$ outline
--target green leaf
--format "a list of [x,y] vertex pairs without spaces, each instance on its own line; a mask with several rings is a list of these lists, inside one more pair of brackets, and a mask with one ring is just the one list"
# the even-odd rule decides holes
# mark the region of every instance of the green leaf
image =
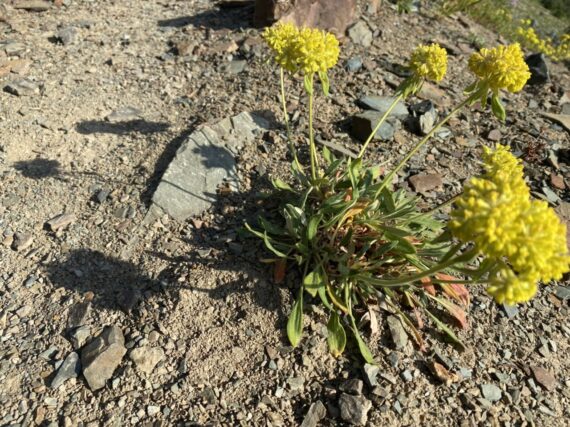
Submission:
[[297,238],[301,236],[301,233],[306,224],[306,219],[303,210],[288,203],[283,210],[283,215],[286,221],[286,225],[288,232],[289,230],[290,235]]
[[396,207],[394,202],[393,195],[392,191],[386,188],[384,188],[381,193],[384,210],[388,213],[390,213],[396,210]]
[[314,94],[313,93],[313,73],[308,73],[310,74],[305,74],[304,79],[304,85],[306,92],[310,95]]
[[315,297],[317,294],[319,288],[324,287],[324,281],[322,276],[319,270],[315,270],[315,271],[308,273],[303,280],[303,284],[305,289],[311,296]]
[[307,229],[307,237],[310,243],[311,242],[312,242],[316,236],[318,229],[319,224],[322,218],[319,214],[316,216],[312,217],[309,222]]
[[495,94],[494,93],[492,97],[492,101],[491,105],[493,114],[502,122],[504,123],[506,119],[506,112],[504,107],[501,102],[499,97]]
[[332,163],[333,159],[331,152],[326,146],[323,146],[322,151],[322,155],[328,165],[330,165]]
[[263,239],[266,246],[266,247],[276,255],[282,258],[286,258],[289,256],[275,248],[271,242],[271,240],[268,236],[267,233],[263,233]]
[[258,220],[262,228],[268,233],[273,235],[282,236],[286,235],[286,231],[282,228],[266,220],[262,217],[259,217]]
[[293,188],[288,184],[278,178],[274,178],[276,179],[272,179],[272,183],[274,187],[275,188],[279,190],[288,191],[294,192]]
[[346,333],[340,321],[340,318],[336,311],[332,311],[329,321],[327,325],[328,332],[327,343],[328,341],[329,350],[334,357],[340,356],[344,351],[346,344]]
[[372,354],[368,347],[364,341],[361,337],[357,328],[354,318],[351,315],[352,331],[354,336],[361,354],[365,361],[370,364],[376,364],[376,363]]
[[433,314],[428,310],[426,308],[424,311],[427,313],[434,322],[438,328],[448,336],[452,342],[453,342],[459,346],[463,349],[465,349],[464,345],[458,337],[454,334],[452,330],[448,327]]
[[300,289],[299,295],[292,308],[292,311],[289,317],[287,325],[287,335],[289,340],[293,347],[296,347],[299,343],[302,337],[303,321],[303,289]]
[[328,299],[326,285],[321,287],[317,288],[318,294],[323,304],[327,309],[332,310],[333,310],[333,308]]
[[324,95],[327,96],[329,95],[330,86],[330,82],[328,76],[326,72],[319,72],[318,74],[320,79],[323,90]]

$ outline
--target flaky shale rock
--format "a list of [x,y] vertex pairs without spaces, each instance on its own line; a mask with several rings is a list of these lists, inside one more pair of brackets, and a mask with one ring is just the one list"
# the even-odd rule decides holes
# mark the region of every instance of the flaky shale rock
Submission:
[[115,370],[121,362],[126,352],[124,344],[124,337],[120,328],[116,326],[107,326],[100,335],[84,347],[81,353],[81,364],[83,367],[83,374],[90,388],[94,391],[103,388],[107,380],[111,378]]

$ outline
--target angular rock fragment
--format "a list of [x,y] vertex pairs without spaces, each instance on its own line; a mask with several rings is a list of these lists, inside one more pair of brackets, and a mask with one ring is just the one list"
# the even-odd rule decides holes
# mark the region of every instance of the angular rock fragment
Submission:
[[103,388],[107,380],[111,378],[115,370],[121,362],[127,350],[124,345],[124,338],[121,329],[116,326],[107,326],[100,335],[84,347],[81,353],[81,363],[83,367],[83,374],[90,388],[94,391]]
[[51,389],[55,389],[59,387],[66,381],[71,378],[76,378],[79,374],[81,370],[81,364],[79,356],[76,352],[71,352],[66,358],[58,370],[56,375],[53,379],[50,385]]

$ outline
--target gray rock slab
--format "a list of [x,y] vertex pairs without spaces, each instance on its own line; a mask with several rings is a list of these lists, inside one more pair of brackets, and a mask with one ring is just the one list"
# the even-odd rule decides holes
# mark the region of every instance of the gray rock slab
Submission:
[[317,401],[311,405],[300,427],[318,427],[319,423],[326,415],[326,409],[324,405],[321,401]]
[[51,389],[55,389],[59,387],[67,380],[71,378],[75,378],[79,375],[81,368],[81,364],[79,356],[76,352],[71,352],[66,358],[58,370],[56,375],[53,379],[50,385]]
[[145,219],[145,223],[151,222],[162,214],[167,214],[176,220],[181,221],[200,214],[207,209],[216,201],[218,187],[225,182],[234,190],[238,189],[237,169],[234,154],[247,143],[255,139],[259,133],[270,128],[269,123],[266,119],[256,114],[244,112],[209,126],[205,126],[193,132],[181,146],[165,172],[152,199],[153,203]]
[[107,380],[111,378],[115,370],[121,362],[127,350],[124,345],[124,338],[121,329],[116,326],[111,326],[105,328],[100,335],[84,347],[81,353],[81,363],[83,367],[83,374],[89,386],[93,391],[103,388]]
[[364,425],[367,423],[368,413],[372,406],[371,402],[363,396],[356,396],[344,393],[343,393],[339,400],[339,405],[342,419],[348,423],[354,425]]
[[[352,125],[351,132],[352,136],[363,142],[367,139],[382,117],[383,113],[371,110],[356,115],[352,117]],[[376,132],[373,139],[378,140],[391,140],[394,136],[395,131],[399,124],[397,120],[395,121],[391,121],[395,119],[390,118],[384,122]]]
[[[363,108],[377,111],[383,114],[389,109],[395,98],[382,96],[367,95],[358,99],[357,104]],[[389,117],[395,117],[400,119],[404,119],[410,114],[408,109],[402,101],[399,101],[390,113]]]

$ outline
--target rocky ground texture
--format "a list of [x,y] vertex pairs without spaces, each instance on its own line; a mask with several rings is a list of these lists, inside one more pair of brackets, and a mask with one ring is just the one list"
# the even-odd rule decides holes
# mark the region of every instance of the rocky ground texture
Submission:
[[[570,420],[570,314],[568,281],[542,288],[534,302],[517,308],[497,306],[479,289],[473,289],[469,330],[458,332],[468,346],[461,352],[428,333],[429,352],[419,352],[396,319],[379,310],[380,333],[371,341],[379,366],[363,365],[349,354],[337,360],[327,353],[323,310],[309,301],[306,308],[308,336],[296,350],[287,344],[284,328],[298,276],[292,270],[283,285],[273,284],[271,271],[258,260],[267,255],[258,242],[240,231],[245,220],[252,222],[271,207],[258,198],[272,176],[288,179],[288,158],[279,114],[277,74],[252,20],[253,9],[249,2],[228,2],[222,9],[209,0],[88,0],[38,1],[10,0],[0,3],[0,399],[0,424],[15,426],[216,425],[303,426],[355,424],[402,426],[429,425],[563,426]],[[426,85],[420,96],[399,107],[380,132],[370,155],[389,167],[460,98],[470,79],[465,62],[480,43],[492,45],[503,40],[464,17],[444,18],[428,10],[401,16],[388,3],[360,2],[356,22],[343,39],[341,61],[331,74],[331,96],[317,99],[317,141],[349,154],[359,149],[360,139],[406,72],[401,66],[417,43],[437,41],[450,52],[449,75],[440,86]],[[478,172],[482,145],[508,143],[523,160],[535,196],[549,201],[565,221],[570,220],[570,74],[565,66],[548,62],[550,80],[539,74],[522,93],[504,97],[509,119],[502,125],[477,107],[459,114],[398,176],[398,184],[420,195],[426,207],[456,195],[464,179]],[[167,167],[176,158],[212,172],[212,180],[184,191],[209,206],[203,213],[186,210],[174,220],[152,195],[176,171]],[[241,141],[239,120],[201,146],[194,137],[245,111],[261,117],[252,137]],[[294,129],[301,136],[307,127],[301,82],[289,80],[287,90]]]

